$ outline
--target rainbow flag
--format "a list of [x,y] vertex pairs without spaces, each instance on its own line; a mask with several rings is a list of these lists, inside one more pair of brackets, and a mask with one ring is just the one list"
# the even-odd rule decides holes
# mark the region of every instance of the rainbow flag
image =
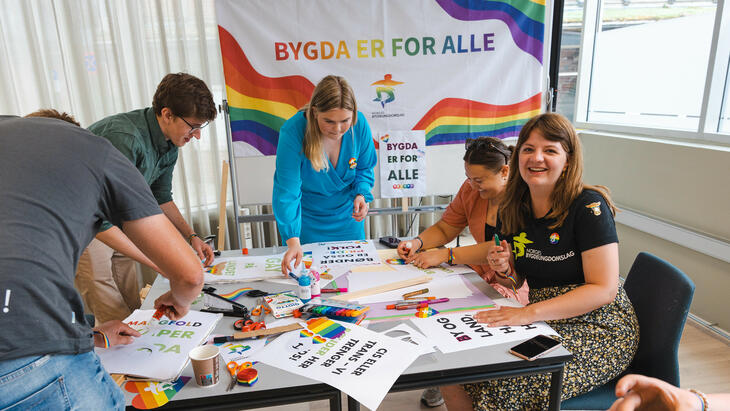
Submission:
[[276,78],[264,76],[256,71],[235,39],[227,30],[219,25],[219,34],[230,117],[232,137],[232,141],[243,141],[258,149],[263,155],[275,155],[279,130],[285,121],[291,117],[308,102],[315,86],[303,76],[289,76]]
[[502,138],[517,136],[522,126],[532,117],[541,112],[542,93],[538,93],[524,101],[508,105],[493,105],[460,98],[447,98],[440,101],[429,110],[413,128],[413,130],[425,130],[426,138],[426,145],[436,145],[462,143],[468,138],[487,136]]
[[[325,317],[313,318],[307,322],[307,328],[318,335],[324,338],[331,339],[337,338],[346,332],[346,328],[333,321]],[[324,342],[321,340],[315,340],[315,343]]]
[[132,407],[139,409],[151,409],[159,407],[167,403],[192,377],[181,377],[173,382],[139,382],[133,381],[127,382],[124,386],[125,390],[131,393],[139,393],[132,399]]
[[503,21],[508,27],[515,43],[520,49],[533,56],[541,63],[543,62],[543,51],[545,4],[545,0],[435,0],[452,18],[464,21],[472,21],[496,19]]

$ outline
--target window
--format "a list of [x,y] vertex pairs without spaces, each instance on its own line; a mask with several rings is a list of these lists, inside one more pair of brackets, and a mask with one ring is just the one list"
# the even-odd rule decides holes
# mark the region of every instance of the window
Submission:
[[[559,107],[561,98],[571,100],[571,79],[576,72],[574,118],[579,126],[610,131],[633,131],[646,134],[707,139],[730,142],[730,136],[720,133],[730,133],[730,98],[728,94],[728,66],[730,34],[730,13],[722,2],[699,0],[597,0],[593,1],[567,1],[565,6],[561,56]],[[571,38],[580,35],[582,39],[581,49],[574,51]],[[580,69],[576,71],[570,58],[580,59]],[[573,114],[567,107],[560,107],[564,115]]]

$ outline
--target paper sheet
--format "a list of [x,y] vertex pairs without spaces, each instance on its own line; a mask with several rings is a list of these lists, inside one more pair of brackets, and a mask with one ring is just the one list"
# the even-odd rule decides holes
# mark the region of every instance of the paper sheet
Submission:
[[[444,278],[434,279],[430,282],[361,298],[356,301],[360,304],[369,304],[402,300],[402,294],[427,288],[429,291],[422,296],[433,296],[439,298],[464,298],[472,295],[472,291],[466,286],[461,276],[449,276]],[[388,279],[387,283],[420,276],[423,274],[417,273],[409,273],[408,276],[400,277],[405,273],[398,273],[396,278],[391,272],[388,277],[380,275],[377,277],[379,282]],[[348,291],[353,291],[353,280],[360,282],[359,286],[364,286],[361,284],[367,284],[371,277],[375,273],[368,273],[365,275],[359,276],[355,274],[350,274],[350,287]]]
[[355,266],[380,264],[380,260],[372,240],[355,240],[353,241],[325,242],[322,243],[308,244],[306,249],[311,249],[313,256],[313,264],[322,267],[331,268],[339,266],[346,266],[350,267]]
[[428,318],[415,318],[411,320],[442,353],[449,353],[513,341],[523,341],[539,334],[552,335],[558,334],[544,322],[537,322],[533,324],[516,326],[488,327],[476,322],[472,313],[462,313]]
[[414,350],[412,344],[388,337],[353,324],[338,322],[324,318],[317,318],[308,321],[308,328],[284,334],[266,346],[258,357],[260,361],[269,365],[331,385],[346,393],[371,410],[375,411],[398,377],[420,354],[420,350]]
[[281,264],[282,254],[263,256],[231,257],[216,258],[212,266],[204,268],[204,281],[209,284],[276,279],[283,278],[281,271]]
[[128,345],[120,345],[106,349],[97,347],[95,350],[106,370],[110,373],[124,374],[161,381],[170,381],[177,378],[187,363],[189,351],[204,342],[222,316],[222,314],[205,313],[197,311],[189,311],[187,315],[178,321],[173,321],[165,317],[158,321],[151,318],[156,310],[136,310],[123,321],[128,325],[143,334]]

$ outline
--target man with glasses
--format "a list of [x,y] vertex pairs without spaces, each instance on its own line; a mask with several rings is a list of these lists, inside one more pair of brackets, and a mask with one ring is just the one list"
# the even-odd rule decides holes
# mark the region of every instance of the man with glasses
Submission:
[[[172,197],[171,191],[173,170],[178,157],[178,149],[194,139],[200,139],[201,130],[217,117],[216,107],[209,89],[203,81],[186,73],[170,74],[165,76],[159,84],[153,98],[151,107],[109,116],[91,125],[88,130],[106,139],[134,164],[144,178],[163,212],[207,265],[213,261],[213,249],[202,241],[182,216]],[[116,227],[105,221],[95,239],[91,242],[80,259],[76,279],[76,287],[81,294],[88,310],[94,314],[97,323],[123,319],[140,306],[138,279],[135,260],[148,265],[155,270],[160,270]]]

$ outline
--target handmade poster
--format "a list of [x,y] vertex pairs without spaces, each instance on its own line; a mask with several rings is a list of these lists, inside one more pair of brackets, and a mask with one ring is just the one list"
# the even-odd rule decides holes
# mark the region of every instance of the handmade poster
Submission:
[[254,281],[275,278],[282,278],[281,269],[281,264],[282,254],[263,256],[233,257],[216,258],[211,266],[204,268],[204,281],[209,284],[214,283],[225,283],[245,281]]
[[124,384],[124,388],[127,392],[137,394],[132,400],[131,405],[137,409],[151,409],[159,407],[165,404],[171,400],[175,394],[180,391],[191,378],[183,376],[172,382],[144,381],[129,381]]
[[412,349],[412,344],[377,333],[356,325],[334,321],[324,317],[308,320],[306,329],[291,332],[281,335],[262,350],[258,356],[260,362],[300,375],[326,383],[343,391],[371,410],[375,411],[399,375],[420,355],[420,351]]
[[426,167],[425,134],[423,130],[403,130],[401,131],[389,131],[378,136],[379,143],[380,173],[380,184],[381,198],[397,198],[422,196],[426,195]]
[[356,240],[352,241],[326,242],[313,244],[313,258],[314,264],[324,269],[342,266],[373,265],[382,263],[374,246],[371,240]]
[[141,337],[135,338],[131,344],[112,347],[106,349],[97,347],[95,350],[105,368],[109,372],[162,381],[170,381],[177,378],[187,363],[189,351],[204,342],[222,316],[222,314],[205,313],[197,311],[189,311],[187,315],[180,320],[174,321],[164,317],[160,320],[151,319],[156,310],[135,310],[124,322],[141,333]]
[[483,324],[477,322],[473,317],[473,313],[455,314],[412,319],[412,321],[441,352],[449,353],[513,341],[526,340],[539,334],[552,335],[558,334],[544,322],[537,322],[532,324],[515,326],[487,327]]
[[435,278],[448,276],[452,275],[463,274],[474,272],[475,271],[468,266],[464,265],[458,265],[450,266],[445,263],[440,264],[439,266],[427,268],[422,268],[416,267],[412,264],[406,264],[404,260],[399,257],[395,249],[390,249],[386,250],[378,250],[378,254],[383,262],[382,265],[394,270],[404,272],[415,272],[421,275],[427,274],[432,276]]

